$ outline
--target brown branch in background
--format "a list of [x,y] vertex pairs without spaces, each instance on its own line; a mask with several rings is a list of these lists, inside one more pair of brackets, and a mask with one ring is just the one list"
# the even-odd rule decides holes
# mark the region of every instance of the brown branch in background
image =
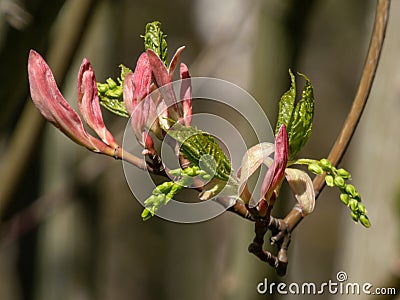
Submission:
[[[369,48],[358,89],[351,108],[340,132],[333,147],[332,148],[328,157],[333,166],[337,166],[340,162],[351,140],[362,114],[372,87],[384,41],[389,16],[390,0],[378,0],[374,25]],[[287,215],[283,220],[275,219],[274,222],[269,222],[268,228],[272,233],[270,241],[278,246],[278,256],[276,257],[263,249],[264,238],[267,231],[265,224],[267,220],[256,220],[255,229],[256,235],[253,242],[249,247],[249,251],[254,254],[262,260],[267,262],[276,269],[278,275],[285,275],[287,263],[287,249],[290,242],[291,233],[302,219],[301,211],[295,206]],[[315,176],[313,183],[316,200],[325,186],[324,175]],[[243,217],[245,217],[244,209],[245,205],[237,201],[230,211],[238,213]]]
[[[340,163],[356,129],[368,99],[372,86],[378,65],[383,46],[385,36],[389,17],[390,4],[390,0],[378,0],[373,30],[368,52],[362,73],[362,76],[351,108],[340,132],[329,154],[328,158],[334,167]],[[288,231],[291,232],[298,224],[302,218],[300,213],[297,209],[293,209],[284,219],[288,224]],[[320,175],[315,177],[313,182],[316,198],[317,199],[325,186],[324,176]]]
[[[2,216],[13,194],[17,187],[20,176],[24,171],[30,158],[30,154],[37,145],[41,133],[44,127],[45,120],[38,112],[32,101],[28,100],[22,113],[16,129],[10,139],[6,153],[2,157],[0,164],[0,217]],[[47,56],[54,72],[57,76],[59,83],[63,81],[80,44],[80,42],[86,30],[88,22],[92,14],[96,1],[92,0],[79,1],[80,2],[74,13],[75,21],[71,25],[66,34],[59,34],[49,51]]]

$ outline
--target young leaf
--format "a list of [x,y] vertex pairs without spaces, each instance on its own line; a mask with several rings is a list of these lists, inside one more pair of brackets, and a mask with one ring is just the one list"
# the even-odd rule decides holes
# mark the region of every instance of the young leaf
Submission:
[[132,71],[126,66],[120,64],[121,72],[120,78],[118,78],[118,84],[112,79],[110,78],[106,80],[106,83],[101,83],[97,82],[97,85],[100,103],[101,105],[110,111],[120,116],[129,118],[129,115],[125,107],[122,97],[124,80],[127,73]]
[[157,54],[166,67],[168,67],[167,57],[167,53],[168,47],[167,49],[166,35],[164,35],[161,29],[161,22],[157,21],[146,24],[145,35],[141,37],[145,38],[144,39],[144,44],[145,50],[151,49],[153,51]]
[[285,124],[287,128],[292,118],[292,117],[294,106],[296,95],[296,88],[295,77],[290,69],[289,68],[289,72],[291,79],[291,86],[289,90],[283,94],[280,100],[279,105],[279,111],[278,118],[276,126],[275,134],[277,134],[282,124]]
[[[218,144],[210,134],[189,126],[184,126],[176,122],[166,133],[178,142],[180,146],[180,150],[184,157],[198,167],[202,159],[201,167],[204,171],[214,173],[216,178],[226,181],[229,179],[231,171],[231,164]],[[210,156],[214,159],[203,159],[207,157]]]
[[302,95],[302,99],[298,102],[294,110],[292,118],[288,126],[289,146],[289,155],[291,159],[299,152],[306,143],[311,134],[312,125],[314,112],[314,101],[313,88],[310,81],[306,75],[298,74],[304,77],[306,81]]

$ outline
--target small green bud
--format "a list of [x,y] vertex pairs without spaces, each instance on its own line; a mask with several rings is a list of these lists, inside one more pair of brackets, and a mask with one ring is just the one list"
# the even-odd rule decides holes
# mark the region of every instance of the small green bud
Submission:
[[326,184],[330,187],[333,187],[334,185],[334,180],[333,176],[329,175],[327,175],[326,177],[325,175],[325,180]]
[[174,184],[174,182],[170,181],[166,181],[168,182],[165,182],[155,188],[158,190],[163,194],[167,194],[170,190]]
[[145,221],[149,219],[153,216],[154,216],[154,213],[149,210],[150,209],[145,208],[142,213],[141,216],[144,222]]
[[356,222],[358,222],[358,221],[360,217],[359,213],[357,212],[352,211],[351,214],[352,219]]
[[366,227],[367,228],[369,228],[371,225],[369,220],[367,216],[365,215],[361,215],[359,218],[360,221],[362,225]]
[[354,195],[353,194],[353,198],[354,198],[358,201],[360,202],[361,201],[361,197],[360,194],[356,191]]
[[169,173],[173,176],[181,176],[182,174],[182,169],[178,168],[179,169],[174,169],[169,171]]
[[349,201],[350,198],[348,194],[342,193],[340,196],[341,201],[346,205],[348,205]]
[[106,81],[106,82],[111,90],[112,89],[113,89],[117,87],[117,83],[111,78],[108,78]]
[[349,201],[349,205],[348,203],[350,209],[351,209],[352,212],[357,212],[358,210],[358,204],[357,200],[351,198]]
[[360,214],[365,215],[367,214],[367,211],[363,203],[358,203],[358,212],[359,210]]
[[314,173],[314,174],[321,175],[323,173],[323,169],[317,164],[309,164],[308,166],[308,170]]
[[350,179],[350,177],[351,177],[349,172],[342,168],[341,168],[337,170],[337,174],[345,179]]
[[334,184],[338,187],[341,188],[345,187],[345,183],[344,179],[340,176],[335,176],[334,180]]
[[356,190],[354,186],[350,184],[347,184],[345,188],[346,192],[353,197],[357,194]]
[[183,170],[183,172],[185,175],[193,177],[198,175],[200,171],[198,167],[196,166],[190,166]]
[[323,169],[323,170],[327,171],[331,170],[332,166],[329,160],[324,158],[320,160],[320,165]]
[[207,174],[202,174],[201,177],[203,180],[210,180],[211,179],[211,175],[206,173]]

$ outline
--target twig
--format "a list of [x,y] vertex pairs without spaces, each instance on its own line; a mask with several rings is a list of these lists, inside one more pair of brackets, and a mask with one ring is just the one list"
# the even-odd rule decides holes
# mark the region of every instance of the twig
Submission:
[[[333,147],[332,148],[328,157],[333,166],[337,166],[340,162],[351,140],[362,114],[371,90],[382,50],[384,40],[389,16],[390,0],[378,0],[374,25],[368,52],[358,89],[351,108],[340,132]],[[290,240],[291,233],[302,219],[301,211],[295,206],[286,216],[283,220],[277,219],[270,223],[269,229],[272,233],[271,242],[277,244],[278,248],[278,256],[276,257],[268,252],[263,250],[264,237],[267,231],[264,225],[267,220],[256,220],[255,228],[256,234],[254,241],[249,247],[249,251],[253,253],[262,260],[267,262],[276,269],[278,275],[285,275],[288,261],[286,253]],[[317,199],[325,185],[324,175],[315,177],[313,183],[316,199]],[[238,213],[243,217],[246,215],[238,201],[230,211]]]
[[[378,0],[373,30],[367,56],[365,62],[360,82],[351,108],[340,132],[329,154],[328,158],[333,166],[337,166],[342,159],[347,149],[358,124],[369,96],[376,72],[382,50],[389,17],[390,4],[390,0]],[[302,218],[300,213],[297,209],[293,209],[285,218],[289,226],[288,231],[291,232],[298,224]],[[316,199],[317,199],[325,186],[324,176],[315,176],[313,183]]]

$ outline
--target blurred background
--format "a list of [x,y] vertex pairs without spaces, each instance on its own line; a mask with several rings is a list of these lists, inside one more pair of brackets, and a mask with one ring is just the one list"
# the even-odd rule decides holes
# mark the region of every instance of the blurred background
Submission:
[[[351,0],[250,0],[137,1],[119,0],[34,0],[26,1],[0,0],[0,300],[93,299],[276,299],[280,295],[258,295],[256,285],[267,277],[269,282],[324,282],[335,280],[338,271],[346,271],[349,282],[370,282],[376,287],[395,287],[400,291],[400,174],[400,117],[400,34],[400,2],[393,1],[385,45],[369,102],[342,164],[349,170],[369,212],[372,228],[366,229],[351,220],[348,209],[341,204],[337,190],[325,189],[318,201],[315,211],[296,228],[289,250],[288,274],[282,278],[276,277],[275,272],[246,250],[253,237],[253,224],[228,212],[210,221],[189,225],[172,223],[158,218],[143,222],[140,216],[142,207],[133,197],[125,180],[121,162],[94,154],[75,144],[43,120],[30,101],[26,67],[29,49],[36,49],[47,60],[66,99],[75,106],[77,73],[82,59],[86,57],[91,61],[99,81],[118,76],[120,62],[132,68],[143,49],[142,35],[146,22],[160,20],[168,37],[169,55],[182,44],[187,46],[181,58],[189,67],[192,76],[210,76],[230,81],[247,90],[257,99],[274,125],[277,112],[277,101],[289,85],[288,68],[309,75],[315,89],[316,111],[312,137],[302,153],[302,157],[325,158],[339,131],[354,97],[368,47],[377,1]],[[126,120],[104,111],[104,116],[111,131],[120,141]],[[287,193],[286,201],[274,210],[275,216],[284,216],[294,203],[291,194]],[[351,297],[325,294],[320,299]],[[396,299],[392,297],[369,296],[369,299]],[[309,295],[285,296],[308,300]]]

